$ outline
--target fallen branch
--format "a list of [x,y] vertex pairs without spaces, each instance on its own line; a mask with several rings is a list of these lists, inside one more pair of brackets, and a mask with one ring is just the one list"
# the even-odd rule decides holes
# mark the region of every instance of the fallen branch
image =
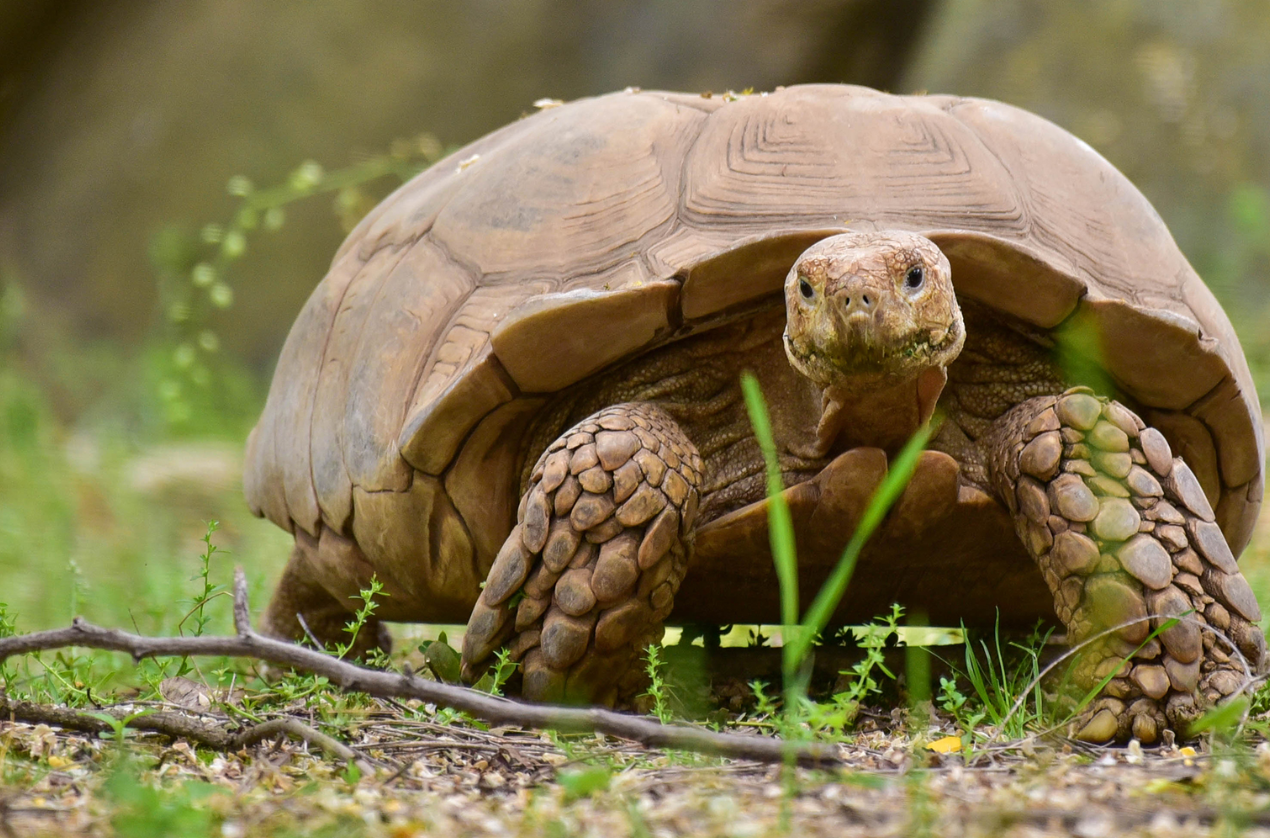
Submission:
[[[459,686],[420,679],[412,674],[400,674],[361,667],[315,650],[260,635],[251,627],[245,576],[239,567],[234,580],[234,617],[237,636],[164,637],[152,638],[97,626],[76,616],[69,627],[0,639],[0,663],[14,655],[74,646],[127,652],[137,661],[148,657],[215,656],[251,658],[320,675],[341,688],[383,698],[409,698],[466,712],[491,724],[554,730],[565,733],[600,733],[635,742],[647,747],[677,749],[731,758],[776,763],[791,760],[803,765],[824,767],[844,764],[834,746],[816,743],[797,743],[764,736],[720,733],[681,725],[666,725],[652,719],[596,708],[580,708],[524,703]],[[130,721],[128,726],[142,728],[149,715]]]
[[[363,772],[369,769],[370,761],[345,744],[293,718],[269,720],[232,733],[223,727],[204,723],[183,713],[163,711],[144,713],[127,713],[117,708],[107,708],[100,711],[124,723],[128,728],[187,740],[218,750],[233,752],[282,734],[307,743],[338,759],[356,764]],[[23,701],[12,701],[0,695],[0,717],[26,723],[56,725],[65,729],[98,734],[112,731],[115,727],[97,714],[89,714],[64,707],[52,706]]]

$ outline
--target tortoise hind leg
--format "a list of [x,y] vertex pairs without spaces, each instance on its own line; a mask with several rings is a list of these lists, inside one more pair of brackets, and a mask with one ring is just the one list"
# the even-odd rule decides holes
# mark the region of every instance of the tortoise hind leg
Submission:
[[686,567],[701,478],[701,457],[673,419],[654,405],[633,402],[604,409],[563,434],[543,454],[531,473],[529,488],[520,505],[518,521],[496,559],[471,616],[463,646],[463,678],[474,681],[494,650],[507,643],[512,659],[523,662],[523,695],[533,700],[609,703],[631,698],[642,683],[641,651],[659,639]]
[[[989,469],[994,488],[1013,512],[1017,530],[1042,571],[1054,597],[1055,609],[1074,643],[1137,618],[1099,642],[1078,659],[1075,676],[1079,686],[1088,690],[1120,666],[1119,671],[1074,727],[1076,737],[1092,741],[1137,739],[1152,744],[1167,725],[1182,734],[1206,706],[1238,693],[1246,681],[1242,657],[1256,675],[1262,666],[1266,640],[1254,623],[1261,618],[1259,607],[1216,523],[1210,505],[1189,467],[1173,455],[1164,437],[1123,406],[1078,387],[1062,395],[1029,399],[1002,417],[988,439]],[[1151,632],[1176,615],[1182,620],[1152,639]]]
[[[349,640],[344,626],[354,617],[354,602],[342,602],[315,580],[320,576],[312,564],[323,544],[297,526],[294,547],[278,584],[260,623],[260,632],[267,636],[290,641],[301,641],[310,636],[329,649]],[[363,657],[375,647],[387,653],[392,647],[392,640],[386,626],[378,619],[372,617],[359,633],[347,656],[354,658]],[[332,539],[328,532],[324,538]]]

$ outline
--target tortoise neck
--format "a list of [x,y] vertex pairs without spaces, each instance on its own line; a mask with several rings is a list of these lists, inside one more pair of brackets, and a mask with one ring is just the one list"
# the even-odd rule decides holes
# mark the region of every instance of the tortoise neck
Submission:
[[822,411],[817,430],[817,456],[830,456],[852,448],[864,446],[878,447],[893,455],[921,427],[928,422],[947,380],[946,369],[936,366],[921,370],[916,376],[897,380],[854,380],[822,390]]

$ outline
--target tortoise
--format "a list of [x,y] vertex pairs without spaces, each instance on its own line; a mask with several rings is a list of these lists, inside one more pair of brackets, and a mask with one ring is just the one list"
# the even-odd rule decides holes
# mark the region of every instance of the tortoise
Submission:
[[[937,410],[945,417],[899,501],[863,555],[835,621],[864,621],[898,600],[944,624],[1060,622],[1073,642],[1119,625],[1082,658],[1076,679],[1089,686],[1116,671],[1075,732],[1087,740],[1153,740],[1240,689],[1265,655],[1258,603],[1236,564],[1262,502],[1264,445],[1259,403],[1233,327],[1141,192],[1089,146],[1043,118],[995,101],[934,95],[894,96],[855,86],[811,85],[734,98],[629,90],[544,109],[484,137],[429,168],[384,200],[347,238],[286,339],[262,416],[248,439],[244,492],[251,508],[294,534],[295,546],[262,624],[275,637],[337,639],[359,592],[376,574],[386,590],[377,617],[393,621],[465,622],[463,677],[475,678],[500,647],[522,664],[522,693],[531,699],[614,703],[639,688],[639,651],[671,622],[777,623],[780,602],[768,544],[763,461],[743,405],[738,375],[752,369],[767,395],[798,545],[803,601],[825,580],[895,452]],[[1153,637],[1150,629],[1179,614],[1185,618]]]

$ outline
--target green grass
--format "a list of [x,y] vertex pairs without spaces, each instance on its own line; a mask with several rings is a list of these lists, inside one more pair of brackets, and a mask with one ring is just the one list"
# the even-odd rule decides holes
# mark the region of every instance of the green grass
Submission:
[[806,693],[806,662],[816,640],[829,625],[832,616],[845,595],[861,551],[910,481],[920,456],[937,424],[933,422],[919,429],[891,462],[887,473],[871,497],[860,520],[838,562],[805,613],[800,616],[798,606],[798,560],[791,516],[783,495],[784,487],[767,409],[757,380],[751,373],[743,373],[741,382],[748,412],[765,461],[768,498],[770,542],[780,588],[783,641],[782,654],[784,688],[788,707],[797,704]]
[[[23,631],[64,625],[76,613],[107,625],[134,626],[143,631],[175,633],[187,609],[181,603],[192,595],[186,582],[196,574],[212,593],[229,581],[232,563],[245,565],[257,608],[288,554],[290,537],[272,524],[253,517],[245,507],[240,490],[241,446],[214,440],[136,439],[110,428],[62,427],[34,388],[11,372],[0,373],[0,502],[0,571],[5,581],[2,597]],[[199,631],[224,630],[228,625],[225,611],[198,609],[194,616]],[[207,546],[202,540],[209,520],[219,521],[218,552],[206,566],[201,559]]]

